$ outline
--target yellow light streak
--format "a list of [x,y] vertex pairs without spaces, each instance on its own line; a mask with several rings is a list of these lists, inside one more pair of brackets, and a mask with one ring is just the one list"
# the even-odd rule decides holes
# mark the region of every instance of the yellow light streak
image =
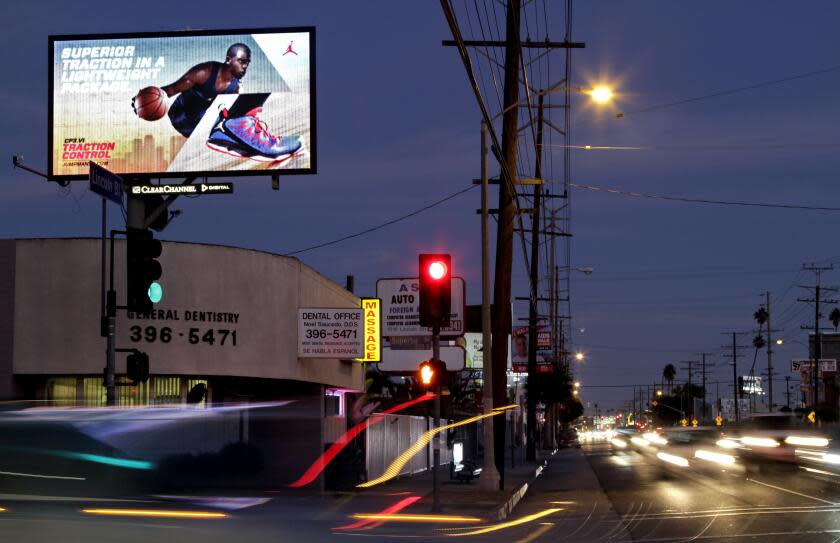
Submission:
[[704,450],[700,449],[701,450],[696,450],[694,456],[697,458],[717,463],[723,465],[734,465],[736,461],[735,457],[731,455]]
[[361,484],[357,485],[357,488],[369,488],[389,480],[397,476],[405,465],[409,462],[411,458],[425,448],[436,434],[449,429],[468,424],[490,417],[501,414],[509,407],[497,408],[492,412],[471,417],[463,420],[426,431],[417,441],[410,446],[393,461],[381,476]]
[[539,538],[547,532],[552,529],[555,523],[540,523],[540,527],[525,537],[516,541],[515,543],[530,543],[535,540]]
[[525,524],[563,510],[562,508],[552,508],[514,520],[484,527],[473,531],[460,533],[450,533],[445,535],[452,537],[468,536],[473,535],[478,535],[496,531],[519,525]]
[[760,447],[773,448],[781,446],[779,442],[771,438],[755,437],[749,436],[745,436],[741,438],[741,442],[746,445],[756,447]]
[[5,512],[8,511],[4,508],[0,507],[0,512]]
[[785,438],[785,443],[792,445],[803,446],[825,447],[829,445],[829,440],[821,437],[799,436],[789,436]]
[[497,407],[493,408],[493,411],[501,411],[511,409],[518,407],[518,405],[516,404],[510,404],[505,406]]
[[352,514],[350,518],[362,520],[393,521],[404,522],[435,522],[468,523],[481,522],[482,518],[450,515],[434,515],[412,514],[389,514],[361,513],[361,514]]
[[738,442],[733,440],[724,438],[717,441],[716,444],[719,447],[727,449],[736,449],[741,447]]
[[688,467],[689,465],[688,460],[680,456],[673,455],[666,453],[662,452],[658,452],[656,455],[658,458],[666,462],[682,467]]
[[645,447],[646,447],[650,446],[650,442],[643,438],[637,437],[633,437],[632,436],[631,441],[632,442],[638,446]]
[[227,518],[228,514],[217,512],[194,511],[156,510],[127,509],[82,509],[83,513],[89,514],[115,516],[150,517],[185,518]]
[[664,438],[654,432],[647,432],[642,435],[643,438],[650,442],[655,443],[661,445],[667,445],[668,443],[667,439]]

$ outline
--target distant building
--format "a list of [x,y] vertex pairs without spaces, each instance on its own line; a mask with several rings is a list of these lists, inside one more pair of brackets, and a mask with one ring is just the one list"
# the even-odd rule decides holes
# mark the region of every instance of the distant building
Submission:
[[[821,362],[819,367],[817,403],[828,403],[832,405],[837,405],[838,399],[838,390],[836,382],[837,370],[837,361],[840,357],[840,333],[820,333],[821,357]],[[809,350],[808,359],[794,359],[792,369],[799,372],[800,380],[800,392],[801,400],[806,407],[813,405],[813,388],[812,384],[813,378],[814,334],[810,332],[808,340]]]

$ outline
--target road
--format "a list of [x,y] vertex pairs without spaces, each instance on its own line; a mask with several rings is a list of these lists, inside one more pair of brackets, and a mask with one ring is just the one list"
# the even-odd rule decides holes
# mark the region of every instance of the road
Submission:
[[[358,512],[380,512],[405,501],[409,502],[400,513],[429,514],[429,496],[396,495],[385,491],[327,495],[296,492],[263,493],[252,502],[227,504],[195,498],[186,502],[138,497],[137,501],[95,500],[24,500],[20,496],[0,495],[0,541],[170,542],[248,542],[365,540],[369,541],[446,540],[488,541],[510,543],[616,541],[657,542],[686,541],[840,542],[840,484],[823,476],[797,471],[756,475],[709,478],[688,474],[664,478],[654,464],[635,453],[612,454],[606,445],[597,443],[557,454],[510,517],[504,521],[456,522],[420,518],[411,522],[361,521],[350,517]],[[80,510],[93,508],[225,512],[226,518],[172,518],[93,515]],[[458,514],[450,508],[445,513]]]

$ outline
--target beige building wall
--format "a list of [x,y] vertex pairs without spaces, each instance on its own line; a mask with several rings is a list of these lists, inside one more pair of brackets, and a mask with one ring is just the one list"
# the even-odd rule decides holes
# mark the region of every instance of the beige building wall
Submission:
[[[162,258],[164,295],[152,318],[141,318],[120,309],[117,321],[117,347],[141,349],[149,354],[151,374],[254,377],[303,381],[357,390],[364,388],[364,369],[360,363],[333,359],[297,359],[297,309],[310,307],[359,308],[359,298],[296,259],[258,251],[230,247],[164,241]],[[13,241],[13,249],[7,245],[6,258],[0,258],[0,277],[13,278],[13,302],[5,307],[13,316],[10,345],[3,349],[15,375],[101,374],[105,363],[105,338],[100,337],[100,239],[36,239]],[[118,304],[125,304],[125,244],[119,240],[115,246],[115,282]],[[117,373],[125,370],[125,354],[117,356]]]

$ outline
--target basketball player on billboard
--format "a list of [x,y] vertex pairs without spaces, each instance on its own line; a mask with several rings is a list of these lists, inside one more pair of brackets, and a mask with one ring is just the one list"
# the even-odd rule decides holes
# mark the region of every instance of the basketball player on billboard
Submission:
[[[172,127],[185,137],[189,138],[218,94],[238,94],[241,86],[240,81],[246,74],[251,61],[251,50],[246,44],[236,43],[228,48],[224,63],[209,61],[194,66],[175,82],[162,87],[148,87],[140,91],[132,100],[132,107],[138,116],[147,120],[157,120],[167,112],[166,99],[178,95],[167,111]],[[299,136],[287,136],[283,137],[272,135],[265,124],[258,116],[269,93],[239,95],[229,109],[222,109],[210,133],[207,143],[208,148],[239,158],[245,158],[265,162],[285,160],[298,151],[302,145]]]

